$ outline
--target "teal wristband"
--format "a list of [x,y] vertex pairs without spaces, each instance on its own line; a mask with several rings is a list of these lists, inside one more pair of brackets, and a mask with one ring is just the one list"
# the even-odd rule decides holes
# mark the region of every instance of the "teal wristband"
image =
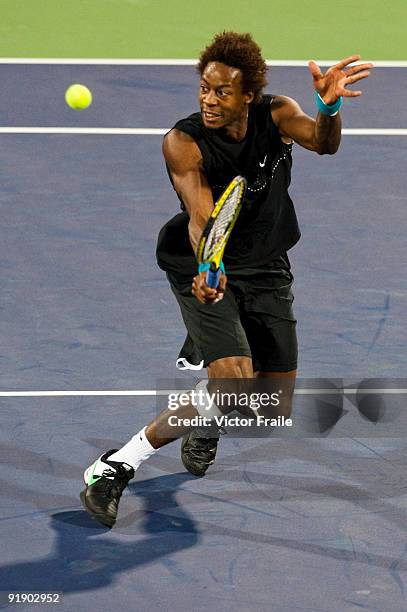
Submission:
[[341,95],[335,103],[331,105],[327,105],[323,100],[317,91],[315,91],[315,101],[318,111],[325,115],[330,116],[335,116],[338,112],[342,105],[343,100]]
[[[205,263],[200,263],[198,267],[198,271],[199,273],[208,271],[210,269],[211,265],[211,263],[209,262],[203,262]],[[221,260],[219,267],[221,271],[225,274],[225,268],[223,263]]]

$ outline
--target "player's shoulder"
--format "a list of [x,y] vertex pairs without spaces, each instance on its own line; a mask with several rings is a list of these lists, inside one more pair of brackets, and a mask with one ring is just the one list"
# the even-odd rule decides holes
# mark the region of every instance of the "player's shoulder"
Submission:
[[193,141],[197,142],[201,139],[203,125],[200,113],[194,113],[185,118],[178,120],[170,131],[165,135],[164,140],[165,141],[177,144],[189,143]]
[[163,144],[164,148],[174,149],[190,149],[197,148],[197,144],[195,139],[189,133],[182,130],[174,126],[164,137]]
[[[287,125],[287,122],[291,121],[293,118],[297,117],[303,113],[299,104],[293,98],[286,96],[280,95],[274,97],[270,107],[271,114],[273,123],[282,135],[280,131],[283,124]],[[287,142],[291,142],[290,138]],[[286,140],[282,139],[286,142]]]
[[297,113],[300,109],[299,104],[292,98],[287,96],[281,95],[274,95],[270,103],[270,109],[272,116],[275,121],[284,116],[285,116]]
[[190,143],[195,142],[193,138],[187,133],[175,127],[165,134],[164,139],[164,143],[171,145],[181,145]]
[[173,129],[186,133],[194,139],[198,141],[203,136],[203,132],[204,128],[201,114],[200,112],[196,112],[188,116],[177,121],[173,127]]
[[259,100],[252,102],[250,106],[251,112],[253,114],[257,117],[265,116],[269,113],[269,109],[271,101],[273,97],[272,94],[263,94]]
[[164,136],[163,151],[165,159],[169,162],[174,158],[178,158],[181,156],[189,156],[195,159],[200,159],[201,155],[198,144],[202,135],[202,129],[203,125],[200,113],[194,113],[178,121],[177,121],[173,128]]
[[202,157],[199,147],[193,137],[187,133],[175,127],[165,135],[163,142],[163,155],[168,165],[173,168],[177,167],[180,163],[183,167],[186,163],[188,166],[200,164]]
[[277,124],[281,114],[283,114],[289,110],[295,102],[293,99],[287,96],[268,93],[263,95],[261,99],[253,105],[256,120],[259,125],[264,125],[267,129]]
[[275,95],[268,93],[266,93],[257,101],[251,104],[250,113],[250,126],[257,125],[257,133],[264,132],[273,136],[275,129],[272,114],[270,111]]
[[273,98],[273,94],[269,93],[265,93],[264,95],[263,93],[259,100],[254,103],[255,108],[259,109],[268,108]]

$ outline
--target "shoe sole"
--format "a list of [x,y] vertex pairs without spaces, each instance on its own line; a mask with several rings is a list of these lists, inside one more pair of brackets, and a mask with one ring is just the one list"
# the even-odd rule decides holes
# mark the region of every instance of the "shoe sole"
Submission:
[[80,499],[82,504],[84,508],[91,517],[94,520],[106,527],[111,528],[113,527],[116,521],[111,521],[107,520],[104,516],[94,512],[92,508],[88,506],[87,502],[86,493],[87,489],[85,488],[80,494]]

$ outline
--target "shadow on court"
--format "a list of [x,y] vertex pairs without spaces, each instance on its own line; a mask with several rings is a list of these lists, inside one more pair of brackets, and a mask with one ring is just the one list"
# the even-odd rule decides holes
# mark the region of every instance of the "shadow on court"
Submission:
[[[263,600],[266,576],[278,573],[282,558],[287,565],[295,557],[301,564],[304,583],[312,578],[318,567],[322,591],[334,600],[336,609],[343,609],[344,570],[359,584],[377,574],[389,590],[374,592],[370,598],[378,609],[385,609],[384,598],[390,595],[400,605],[407,563],[404,558],[402,534],[405,528],[405,509],[397,506],[399,497],[407,488],[404,448],[385,451],[385,458],[369,452],[358,457],[355,443],[348,440],[346,449],[332,447],[328,453],[317,444],[304,440],[289,441],[277,438],[271,442],[261,442],[249,449],[239,440],[234,441],[232,454],[219,457],[219,467],[191,488],[195,479],[186,473],[166,474],[133,482],[123,499],[117,527],[111,531],[92,521],[86,513],[72,508],[78,502],[76,496],[62,496],[52,499],[50,492],[38,494],[35,504],[42,511],[17,518],[15,533],[9,528],[3,544],[8,548],[23,542],[15,557],[18,561],[0,567],[0,582],[3,590],[34,592],[82,593],[103,600],[103,605],[113,606],[123,586],[131,584],[140,591],[139,610],[152,610],[140,585],[143,580],[151,580],[146,590],[161,600],[166,596],[166,585],[180,576],[177,585],[191,594],[184,609],[204,610],[195,605],[194,591],[197,579],[209,591],[214,589],[211,571],[221,592],[239,588],[237,610],[268,609]],[[32,491],[15,483],[5,483],[1,491],[9,500],[32,501]],[[174,458],[158,455],[151,459],[155,469],[176,470],[180,463]],[[71,467],[57,462],[46,466],[44,458],[43,468],[48,475],[72,475]],[[273,469],[273,457],[290,458],[296,468],[288,474],[283,462]],[[299,608],[303,591],[294,594],[283,588],[279,606],[286,596],[294,599]],[[36,453],[24,456],[19,467],[34,466]],[[248,576],[247,568],[256,558],[261,560],[254,575]],[[329,587],[332,570],[339,576],[337,589]],[[259,599],[255,609],[247,603],[253,592]],[[67,609],[76,610],[77,601],[66,598]],[[245,562],[236,567],[236,558],[243,553]],[[311,595],[309,609],[318,609]],[[37,559],[28,560],[35,552],[38,541]],[[59,506],[58,511],[48,509],[52,503]],[[176,590],[169,608],[174,609]],[[95,440],[95,446],[103,445],[103,440]],[[308,469],[298,471],[299,463]],[[364,598],[355,595],[357,603]]]
[[363,419],[373,424],[397,422],[401,430],[402,426],[406,424],[401,420],[403,405],[402,394],[397,394],[396,390],[406,388],[406,381],[397,379],[375,379],[364,379],[358,384],[357,393],[351,400],[358,410]]
[[[114,530],[109,538],[97,537],[110,534],[110,530],[93,521],[84,511],[72,511],[58,512],[52,515],[50,524],[57,536],[52,552],[43,559],[0,567],[0,582],[3,590],[32,592],[57,591],[68,593],[101,588],[114,581],[117,574],[157,561],[163,557],[196,545],[199,541],[199,532],[195,523],[176,500],[177,489],[187,480],[192,479],[189,474],[171,474],[137,483],[137,496],[142,504],[140,510],[132,515],[131,522],[139,519],[134,537],[129,543],[120,542],[114,536]],[[165,514],[159,511],[165,496]],[[118,525],[128,524],[129,520],[123,519]]]

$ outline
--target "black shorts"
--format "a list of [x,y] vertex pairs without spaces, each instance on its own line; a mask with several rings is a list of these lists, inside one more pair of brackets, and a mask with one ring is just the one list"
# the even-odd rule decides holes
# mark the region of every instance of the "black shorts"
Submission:
[[247,356],[252,358],[254,371],[266,371],[285,372],[297,369],[297,353],[296,320],[292,310],[293,296],[291,289],[293,280],[290,270],[260,269],[247,271],[244,275],[228,275],[228,282],[224,298],[216,304],[202,305],[191,293],[191,281],[180,284],[171,274],[167,274],[173,291],[180,306],[182,315],[188,334],[179,356],[179,363],[206,366],[216,359],[234,356]]

